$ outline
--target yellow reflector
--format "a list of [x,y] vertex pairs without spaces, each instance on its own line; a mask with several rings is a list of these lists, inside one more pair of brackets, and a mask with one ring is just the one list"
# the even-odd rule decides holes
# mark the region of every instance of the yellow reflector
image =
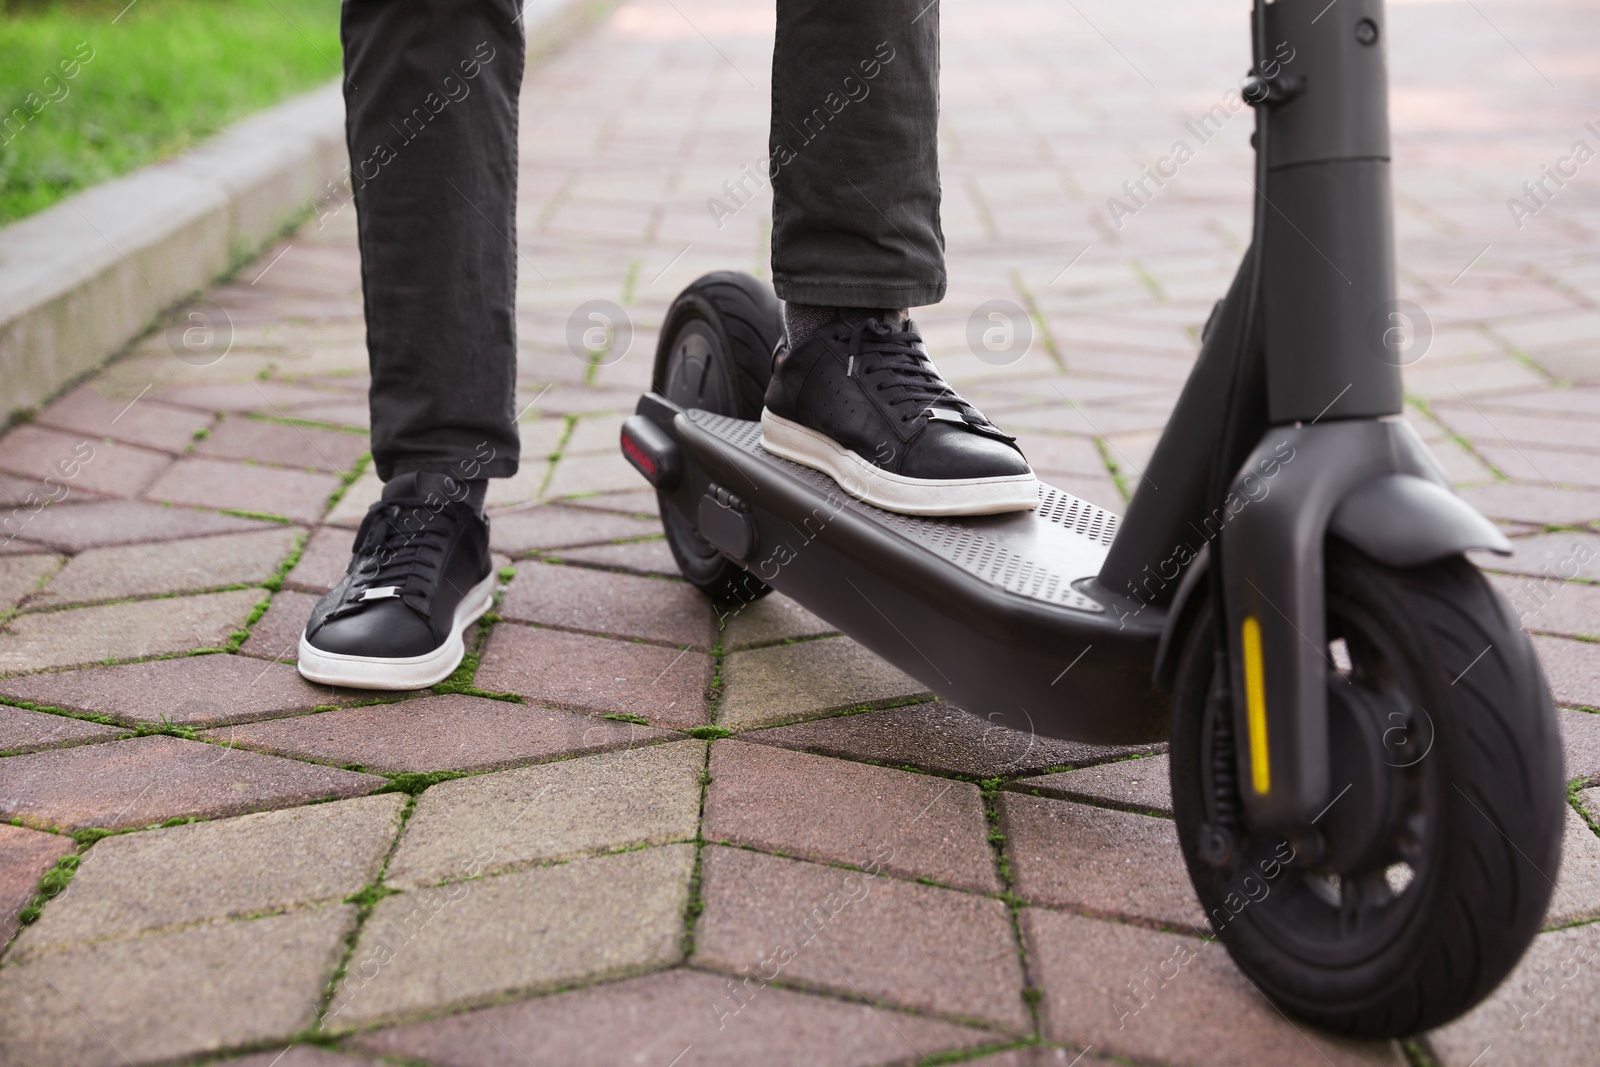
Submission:
[[1247,719],[1251,759],[1251,777],[1254,790],[1259,794],[1267,794],[1270,788],[1270,769],[1265,702],[1264,670],[1260,624],[1253,615],[1245,619],[1242,626],[1242,638],[1247,708]]

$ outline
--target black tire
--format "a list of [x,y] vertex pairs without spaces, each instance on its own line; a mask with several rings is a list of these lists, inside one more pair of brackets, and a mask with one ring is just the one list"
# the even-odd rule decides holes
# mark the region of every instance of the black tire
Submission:
[[[680,293],[668,310],[658,343],[653,378],[653,390],[684,408],[697,408],[742,419],[759,419],[774,352],[782,334],[781,304],[768,284],[742,272],[720,271],[703,275]],[[666,496],[659,493],[663,526],[673,555],[683,576],[717,602],[748,603],[770,592],[770,587],[714,549]]]
[[1222,689],[1212,690],[1220,656],[1209,605],[1190,634],[1175,683],[1171,770],[1174,812],[1188,870],[1212,925],[1243,973],[1284,1011],[1338,1033],[1371,1038],[1400,1037],[1442,1025],[1486,997],[1516,964],[1541,925],[1557,873],[1565,812],[1562,753],[1552,703],[1533,648],[1512,613],[1479,572],[1461,557],[1411,569],[1392,569],[1329,539],[1327,564],[1329,660],[1341,638],[1348,662],[1330,670],[1330,739],[1338,794],[1345,780],[1364,782],[1333,805],[1319,824],[1328,848],[1320,865],[1279,837],[1251,830],[1240,816],[1231,719]]

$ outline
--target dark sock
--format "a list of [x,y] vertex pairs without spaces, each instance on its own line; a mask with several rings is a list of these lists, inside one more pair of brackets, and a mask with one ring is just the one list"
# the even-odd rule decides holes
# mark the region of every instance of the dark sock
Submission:
[[819,329],[835,317],[835,309],[823,306],[785,302],[783,310],[785,329],[790,349],[797,348],[807,340]]
[[400,497],[426,497],[433,494],[470,505],[480,517],[484,515],[488,478],[463,479],[448,475],[429,472],[407,472],[395,475],[386,483],[382,494],[385,499]]
[[786,302],[784,306],[785,331],[791,350],[802,344],[837,315],[851,322],[863,315],[872,315],[884,321],[904,321],[907,317],[907,309],[858,308],[843,308]]

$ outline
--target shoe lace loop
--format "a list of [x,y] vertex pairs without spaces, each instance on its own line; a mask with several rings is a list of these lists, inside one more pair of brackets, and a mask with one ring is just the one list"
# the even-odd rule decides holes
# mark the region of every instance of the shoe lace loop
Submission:
[[438,508],[423,500],[392,500],[375,505],[366,516],[356,538],[355,558],[350,570],[350,579],[344,599],[330,616],[354,612],[376,600],[398,597],[414,610],[425,613],[442,574],[446,551],[458,524],[447,508]]
[[961,421],[973,430],[1011,440],[994,428],[978,409],[955,392],[938,371],[922,347],[922,337],[907,319],[903,325],[885,322],[873,316],[864,316],[853,324],[849,336],[849,357],[860,361],[862,381],[875,375],[877,391],[888,393],[887,404],[897,408],[914,406],[900,415],[902,423],[928,413],[936,406],[958,414]]

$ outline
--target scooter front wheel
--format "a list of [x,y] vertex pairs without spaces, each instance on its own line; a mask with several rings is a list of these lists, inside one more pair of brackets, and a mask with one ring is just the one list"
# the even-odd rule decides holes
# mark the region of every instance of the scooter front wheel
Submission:
[[1250,827],[1242,809],[1230,699],[1224,688],[1213,613],[1191,630],[1175,682],[1171,767],[1174,811],[1185,860],[1210,923],[1244,974],[1285,1011],[1336,1032],[1365,1037],[1397,1037],[1442,1025],[1487,996],[1514,966],[1538,930],[1553,890],[1564,823],[1562,756],[1553,708],[1534,651],[1514,616],[1474,567],[1460,557],[1413,569],[1391,569],[1330,538],[1326,565],[1331,796],[1313,834],[1295,842]]

